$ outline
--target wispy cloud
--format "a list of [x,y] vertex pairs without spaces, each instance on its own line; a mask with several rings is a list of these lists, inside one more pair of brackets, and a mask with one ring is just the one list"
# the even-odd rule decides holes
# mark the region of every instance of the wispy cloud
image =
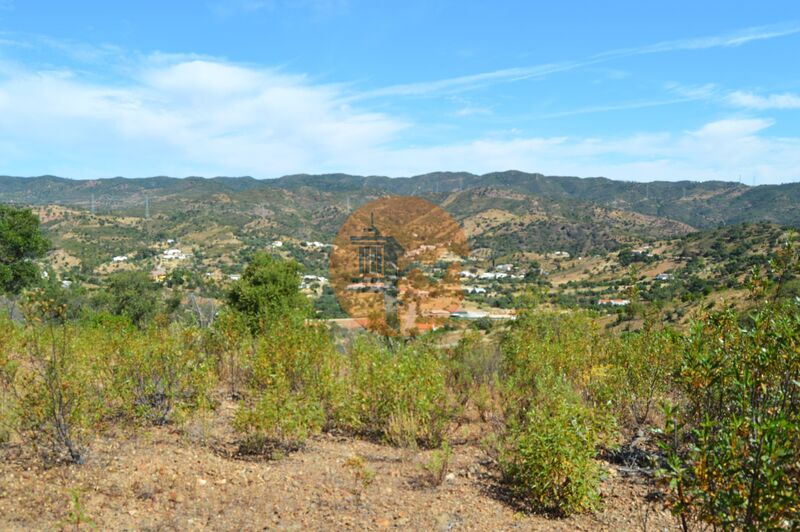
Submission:
[[545,64],[528,67],[511,68],[433,81],[399,84],[360,93],[359,98],[370,98],[390,96],[414,96],[427,95],[433,93],[454,93],[496,83],[514,81],[546,76],[552,74],[572,70],[590,64],[590,62],[563,62]]
[[727,101],[732,105],[744,108],[757,110],[780,109],[800,109],[800,95],[789,93],[771,94],[764,96],[758,95],[750,92],[738,91],[730,93],[727,97]]
[[734,47],[757,41],[780,38],[800,33],[800,22],[775,26],[759,26],[721,35],[665,41],[639,47],[617,49],[599,53],[583,59],[504,69],[431,81],[399,84],[360,93],[359,98],[371,98],[389,96],[424,96],[445,93],[456,93],[498,83],[504,83],[536,78],[542,78],[550,75],[574,70],[626,57],[671,52]]
[[664,41],[646,46],[615,50],[601,54],[599,56],[618,57],[676,51],[734,47],[740,46],[752,42],[780,38],[800,33],[800,23],[794,22],[777,25],[758,26],[718,35]]
[[488,107],[472,106],[464,106],[456,111],[454,115],[459,117],[463,117],[479,115],[488,115],[492,114],[492,110]]
[[554,118],[608,112],[638,109],[659,107],[679,104],[694,101],[700,98],[692,97],[682,97],[678,98],[659,99],[649,100],[639,100],[601,105],[587,106],[578,108],[555,112],[537,115],[529,118]]
[[336,13],[348,7],[350,0],[209,0],[207,5],[211,12],[218,17],[225,18],[237,15],[255,13],[261,11],[274,11],[280,8],[306,9],[316,16]]

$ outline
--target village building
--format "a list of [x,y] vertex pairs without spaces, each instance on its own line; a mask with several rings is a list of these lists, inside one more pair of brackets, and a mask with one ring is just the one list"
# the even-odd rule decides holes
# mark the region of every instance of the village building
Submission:
[[630,304],[630,299],[598,299],[598,305],[622,306],[626,306]]
[[151,279],[157,282],[165,282],[167,275],[167,273],[162,267],[158,266],[151,270],[150,275]]
[[168,260],[185,260],[186,256],[180,249],[175,248],[169,249],[163,252],[163,257]]

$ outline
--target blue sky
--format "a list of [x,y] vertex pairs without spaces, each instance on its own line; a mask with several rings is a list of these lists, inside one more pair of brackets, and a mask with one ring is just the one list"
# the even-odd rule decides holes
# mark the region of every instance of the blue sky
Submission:
[[295,173],[340,172],[402,176],[442,170],[484,172],[512,169],[558,175],[601,176],[630,180],[724,179],[759,184],[800,181],[800,4],[796,2],[607,2],[311,0],[195,0],[112,2],[0,0],[0,174],[21,175],[53,174],[76,178],[165,175],[249,175],[266,178]]

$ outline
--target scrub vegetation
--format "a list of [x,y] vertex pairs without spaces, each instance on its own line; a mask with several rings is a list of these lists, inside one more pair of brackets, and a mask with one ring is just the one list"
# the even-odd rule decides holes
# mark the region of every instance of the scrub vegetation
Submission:
[[[481,441],[509,501],[525,510],[560,517],[600,510],[604,503],[601,486],[608,473],[608,460],[626,460],[648,470],[683,528],[702,522],[719,528],[792,529],[800,525],[800,301],[784,290],[798,275],[797,251],[789,242],[770,264],[754,268],[748,278],[751,306],[710,310],[696,319],[688,330],[676,330],[647,316],[638,331],[620,333],[601,325],[592,310],[565,310],[532,303],[509,324],[462,330],[458,342],[445,342],[443,330],[403,340],[364,333],[340,342],[326,325],[309,319],[312,309],[299,294],[300,268],[280,259],[257,255],[229,292],[227,303],[212,324],[200,323],[175,310],[135,274],[118,277],[102,289],[102,303],[91,306],[25,272],[14,273],[26,286],[7,281],[5,291],[22,298],[23,317],[0,316],[0,445],[21,445],[46,463],[78,468],[92,452],[93,439],[121,427],[180,426],[217,410],[222,400],[235,401],[236,410],[230,421],[238,439],[238,454],[249,459],[274,459],[302,450],[310,438],[325,432],[433,454],[426,466],[431,490],[445,482],[457,429],[468,414],[476,414],[485,428]],[[355,458],[352,465],[361,490],[367,490],[374,477]],[[42,244],[34,232],[29,252],[40,253]]]

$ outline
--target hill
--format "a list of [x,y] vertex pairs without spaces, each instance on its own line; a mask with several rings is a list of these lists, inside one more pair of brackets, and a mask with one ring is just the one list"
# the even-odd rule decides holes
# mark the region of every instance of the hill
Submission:
[[145,195],[162,210],[172,211],[171,202],[200,200],[218,194],[238,196],[254,194],[261,197],[277,190],[288,192],[314,191],[336,200],[346,201],[347,195],[358,204],[359,197],[388,194],[417,195],[441,201],[453,192],[479,188],[501,189],[560,202],[569,200],[678,221],[696,228],[707,228],[743,222],[765,221],[800,227],[800,183],[751,187],[740,183],[679,181],[645,183],[616,181],[600,177],[584,178],[506,171],[478,175],[462,172],[439,172],[410,177],[359,176],[343,174],[309,175],[303,174],[258,181],[251,177],[179,178],[159,177],[136,179],[119,178],[83,181],[47,176],[28,178],[0,176],[0,201],[30,204],[61,204],[89,209],[94,195],[96,208],[108,211],[143,212]]

